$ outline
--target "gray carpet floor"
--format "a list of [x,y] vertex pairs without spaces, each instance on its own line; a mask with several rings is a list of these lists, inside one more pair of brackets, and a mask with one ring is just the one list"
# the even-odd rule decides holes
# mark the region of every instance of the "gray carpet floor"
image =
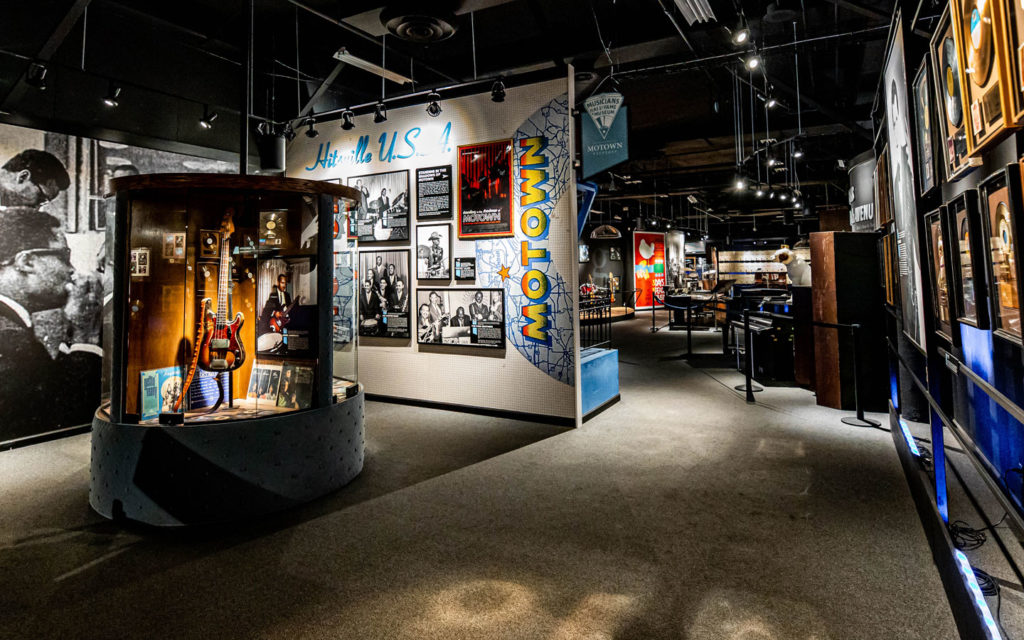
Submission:
[[[367,403],[367,465],[361,477],[337,494],[268,520],[225,528],[169,532],[108,524],[87,507],[89,436],[75,437],[0,454],[0,638],[416,638],[685,638],[701,640],[955,638],[955,627],[888,433],[840,425],[842,413],[816,407],[811,393],[797,388],[769,388],[750,406],[731,387],[743,379],[733,369],[685,363],[685,333],[648,333],[650,316],[614,326],[620,356],[622,400],[577,430],[382,403]],[[698,334],[694,345],[708,353],[720,345],[719,335]]]

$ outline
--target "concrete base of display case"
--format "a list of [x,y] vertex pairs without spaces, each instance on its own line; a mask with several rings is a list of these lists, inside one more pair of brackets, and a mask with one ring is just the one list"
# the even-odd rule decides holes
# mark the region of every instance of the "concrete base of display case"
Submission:
[[158,526],[176,526],[233,521],[275,512],[318,498],[346,485],[362,471],[364,456],[364,396],[361,387],[358,393],[344,401],[326,407],[255,419],[179,426],[120,424],[110,422],[100,410],[93,419],[92,438],[90,504],[99,514],[112,519],[126,519]]

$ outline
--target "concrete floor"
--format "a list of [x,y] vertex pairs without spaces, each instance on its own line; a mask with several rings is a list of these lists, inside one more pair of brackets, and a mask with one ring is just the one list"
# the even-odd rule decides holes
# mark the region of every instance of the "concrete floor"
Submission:
[[[742,376],[712,362],[693,369],[684,361],[685,333],[648,333],[649,317],[614,326],[621,363],[622,401],[577,430],[378,403],[367,404],[368,463],[360,479],[333,496],[258,524],[187,532],[124,528],[104,521],[88,510],[88,435],[0,454],[0,638],[545,638],[688,638],[698,640],[956,638],[952,618],[888,433],[843,426],[838,412],[817,408],[809,391],[769,387],[751,407],[731,388]],[[696,347],[710,352],[720,345],[718,335],[697,334]]]

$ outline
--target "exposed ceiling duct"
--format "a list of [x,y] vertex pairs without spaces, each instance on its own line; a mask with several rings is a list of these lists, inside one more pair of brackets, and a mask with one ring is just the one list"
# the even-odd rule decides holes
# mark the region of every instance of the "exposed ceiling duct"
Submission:
[[428,44],[445,40],[453,36],[457,29],[454,13],[445,11],[442,3],[421,3],[414,7],[406,3],[386,7],[380,14],[380,22],[392,35],[407,41],[419,44]]
[[707,0],[674,0],[677,7],[691,27],[694,23],[713,21],[717,19]]

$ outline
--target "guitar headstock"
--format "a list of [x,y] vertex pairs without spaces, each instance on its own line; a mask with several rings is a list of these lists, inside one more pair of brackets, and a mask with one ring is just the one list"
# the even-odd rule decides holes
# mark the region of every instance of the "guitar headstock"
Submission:
[[233,222],[234,209],[230,207],[226,209],[222,222],[220,230],[223,238],[227,238],[234,232],[235,228]]

